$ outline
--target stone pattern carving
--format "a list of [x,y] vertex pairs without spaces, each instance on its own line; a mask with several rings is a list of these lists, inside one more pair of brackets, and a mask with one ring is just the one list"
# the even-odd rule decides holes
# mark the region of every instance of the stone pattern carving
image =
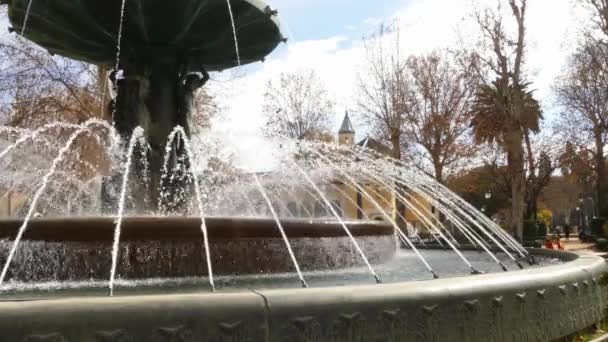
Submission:
[[348,311],[332,314],[299,316],[291,318],[288,324],[281,326],[281,333],[271,332],[271,341],[318,342],[364,342],[425,341],[442,341],[456,338],[464,342],[511,341],[516,342],[545,341],[561,337],[589,326],[597,322],[602,316],[597,314],[601,307],[590,281],[579,283],[559,284],[548,287],[541,287],[520,292],[505,293],[497,296],[473,298],[458,302],[452,301],[446,303],[412,306],[405,301],[402,306],[394,303],[385,303],[392,309],[376,310]]
[[45,334],[37,335],[29,335],[22,341],[27,342],[68,342],[68,340],[61,334],[56,332],[54,333]]
[[94,334],[98,342],[132,342],[131,337],[127,334],[125,330],[115,330],[111,331],[98,331]]

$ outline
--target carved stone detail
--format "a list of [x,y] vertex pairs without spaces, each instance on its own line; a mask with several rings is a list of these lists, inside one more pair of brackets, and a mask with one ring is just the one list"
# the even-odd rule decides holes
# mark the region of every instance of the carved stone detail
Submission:
[[333,323],[333,332],[335,341],[346,342],[368,342],[364,339],[362,327],[364,321],[365,321],[362,314],[358,312],[353,312],[355,313],[341,314],[339,315],[337,320]]
[[491,302],[492,304],[493,331],[492,335],[495,337],[495,341],[505,341],[505,322],[503,313],[504,303],[504,297],[499,296],[493,298]]
[[229,322],[219,323],[218,327],[222,335],[220,342],[240,342],[249,341],[248,333],[245,328],[245,324],[241,321],[236,321],[234,322]]
[[468,300],[470,301],[465,301],[464,305],[466,309],[467,309],[469,313],[477,313],[479,304],[479,301],[477,300]]
[[26,336],[23,342],[68,342],[67,338],[66,338],[61,334],[57,332],[53,332],[55,333],[43,334],[35,334]]
[[504,297],[500,296],[492,299],[492,306],[495,308],[502,308],[504,303],[503,302],[503,298]]
[[463,308],[461,330],[461,336],[464,341],[476,341],[478,333],[478,324],[476,324],[479,312],[479,300],[469,300],[464,302]]
[[192,331],[185,326],[181,325],[182,326],[170,327],[162,327],[157,329],[157,341],[168,342],[193,342],[193,336]]
[[95,332],[94,336],[98,342],[131,342],[132,338],[123,330],[116,330],[112,331],[99,331]]
[[579,294],[579,284],[578,282],[574,282],[573,284],[572,282],[572,288],[573,288],[575,293],[578,294]]
[[400,336],[407,331],[407,328],[400,330],[400,323],[403,323],[400,318],[400,314],[401,310],[397,309],[395,310],[384,310],[381,314],[379,327],[378,325],[379,330],[376,334],[376,338],[380,341],[387,342],[396,342],[400,341]]
[[320,323],[312,316],[304,316],[291,319],[291,325],[296,328],[298,333],[290,337],[295,337],[297,342],[320,342],[322,336]]
[[437,335],[440,328],[437,321],[438,311],[438,305],[433,305],[429,306],[423,306],[421,309],[421,318],[418,322],[417,331],[417,337],[421,340],[432,342],[438,341],[439,339]]

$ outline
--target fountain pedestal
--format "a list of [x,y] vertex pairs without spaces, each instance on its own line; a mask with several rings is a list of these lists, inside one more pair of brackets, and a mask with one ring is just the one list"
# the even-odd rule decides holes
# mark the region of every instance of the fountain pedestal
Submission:
[[[185,189],[190,178],[182,177],[177,181],[163,183],[161,171],[165,168],[164,162],[167,149],[167,138],[176,126],[182,127],[186,135],[190,135],[195,93],[209,78],[205,70],[180,59],[174,52],[168,53],[157,52],[150,60],[146,59],[125,69],[118,79],[112,79],[116,85],[117,95],[113,106],[113,117],[117,131],[128,142],[135,128],[142,127],[148,147],[145,151],[138,151],[132,172],[139,178],[149,177],[149,182],[146,188],[141,186],[131,191],[134,202],[140,204],[139,210],[158,211],[157,204],[160,202],[165,210],[176,210],[184,203],[176,192]],[[171,148],[172,152],[166,166],[171,171],[178,165],[178,155],[184,158],[182,168],[187,169],[189,161],[184,159],[185,153],[178,138]],[[146,160],[141,160],[143,155],[147,156]],[[160,192],[166,192],[163,197]],[[116,202],[115,198],[110,202]]]

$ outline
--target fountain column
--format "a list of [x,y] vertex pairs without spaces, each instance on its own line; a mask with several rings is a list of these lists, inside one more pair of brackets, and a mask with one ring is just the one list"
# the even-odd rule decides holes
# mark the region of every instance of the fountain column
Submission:
[[[130,195],[134,199],[132,209],[152,211],[181,211],[187,199],[188,188],[187,183],[191,181],[187,171],[189,162],[180,141],[176,141],[169,158],[168,169],[171,173],[178,164],[178,157],[182,158],[181,166],[177,170],[175,179],[167,176],[164,180],[162,172],[164,164],[167,139],[174,127],[182,126],[189,137],[190,133],[194,94],[208,79],[207,73],[201,68],[194,67],[187,62],[182,61],[175,53],[164,53],[155,51],[150,53],[154,57],[149,59],[138,57],[136,63],[124,63],[122,75],[115,80],[117,96],[116,95],[113,119],[118,132],[127,142],[136,127],[143,127],[149,147],[148,151],[136,151],[137,156],[147,156],[136,158],[131,173],[139,179],[149,178],[148,186],[134,182]],[[112,74],[116,77],[116,72]]]

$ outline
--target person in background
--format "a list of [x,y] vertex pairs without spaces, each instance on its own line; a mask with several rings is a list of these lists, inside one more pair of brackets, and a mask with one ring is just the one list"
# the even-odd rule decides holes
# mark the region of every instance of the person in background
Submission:
[[569,241],[569,237],[571,232],[571,229],[569,225],[567,223],[564,227],[564,233],[567,241]]
[[553,250],[553,242],[551,237],[547,236],[545,240],[545,247],[546,249],[550,249]]
[[554,245],[554,249],[559,250],[564,250],[564,247],[561,241],[561,239],[559,235],[557,235],[555,236]]

